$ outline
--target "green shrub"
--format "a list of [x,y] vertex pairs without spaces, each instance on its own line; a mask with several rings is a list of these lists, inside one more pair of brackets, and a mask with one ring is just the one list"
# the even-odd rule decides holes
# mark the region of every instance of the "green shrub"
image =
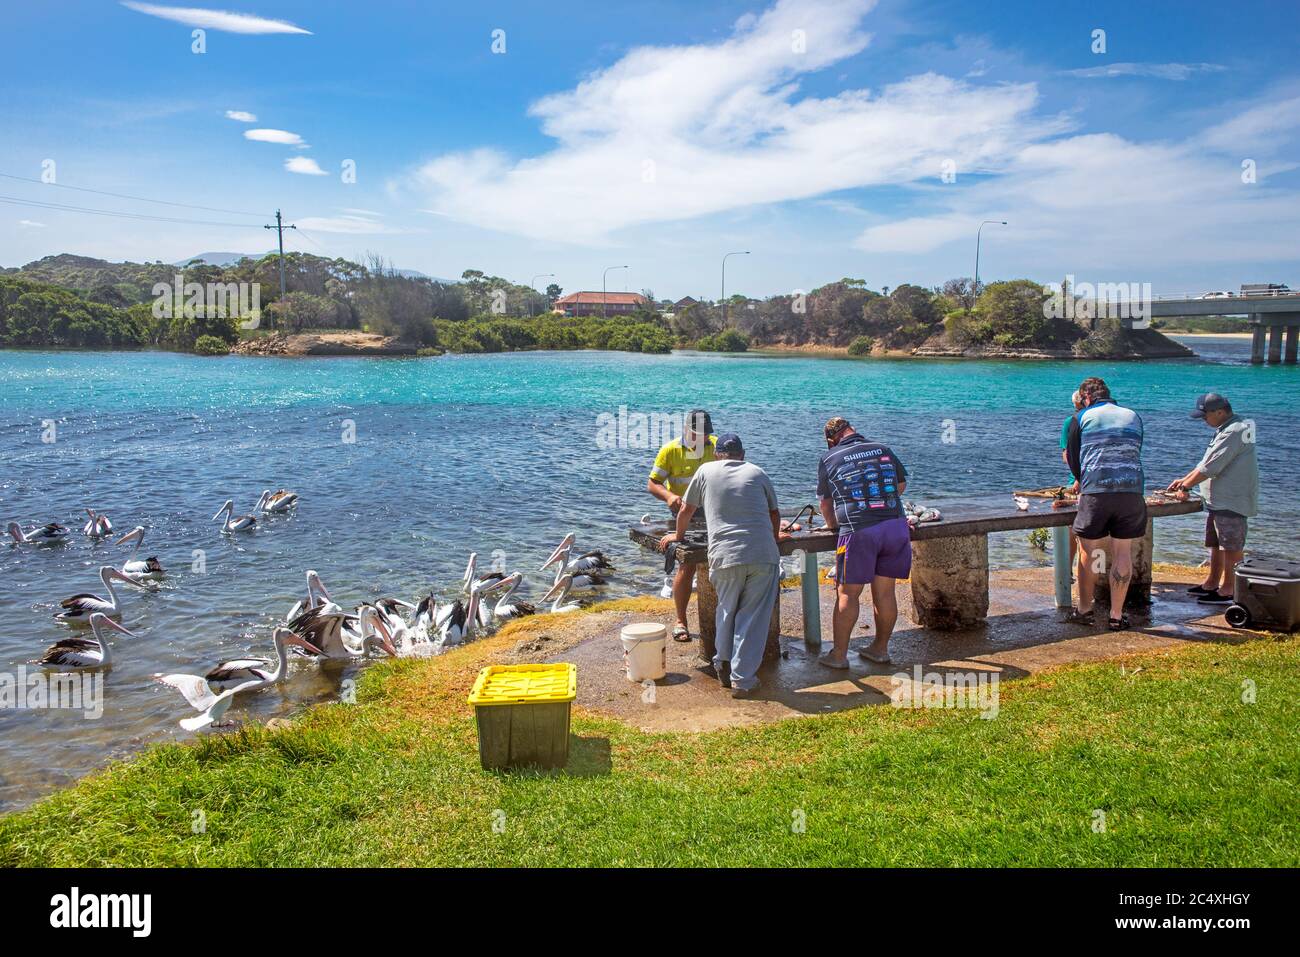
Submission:
[[865,356],[870,354],[874,345],[874,340],[869,336],[863,336],[855,337],[850,343],[847,350],[849,355],[854,356]]
[[199,355],[208,356],[228,355],[230,351],[230,345],[222,339],[212,335],[202,335],[195,340],[194,347],[194,352]]

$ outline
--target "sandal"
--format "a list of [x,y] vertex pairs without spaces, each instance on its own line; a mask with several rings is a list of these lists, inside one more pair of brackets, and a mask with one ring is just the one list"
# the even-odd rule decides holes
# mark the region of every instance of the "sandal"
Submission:
[[1095,624],[1094,609],[1087,612],[1081,612],[1077,608],[1073,608],[1065,620],[1066,623],[1081,625],[1091,626]]
[[1201,596],[1211,594],[1212,590],[1204,588],[1204,587],[1198,584],[1187,589],[1187,593],[1197,596]]
[[674,641],[685,643],[691,640],[688,628],[681,624],[676,624],[672,632],[672,637]]
[[1131,626],[1130,620],[1127,615],[1123,615],[1120,619],[1108,618],[1108,630],[1114,632],[1128,630]]

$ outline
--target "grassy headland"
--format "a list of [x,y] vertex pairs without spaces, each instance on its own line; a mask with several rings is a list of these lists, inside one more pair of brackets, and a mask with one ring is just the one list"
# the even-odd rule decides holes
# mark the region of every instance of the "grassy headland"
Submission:
[[[187,744],[156,746],[0,821],[0,866],[275,865],[823,865],[1300,866],[1300,733],[1292,705],[1300,691],[1296,637],[1248,639],[1229,644],[1194,644],[1117,661],[1060,668],[1002,685],[997,720],[982,720],[976,711],[916,711],[876,707],[705,734],[647,734],[591,713],[575,713],[570,766],[561,772],[484,773],[478,765],[474,720],[464,699],[478,667],[558,624],[549,616],[512,623],[490,638],[433,660],[380,663],[364,672],[356,705],[316,705],[285,729],[254,726]],[[1246,681],[1254,682],[1255,702],[1242,701]]]

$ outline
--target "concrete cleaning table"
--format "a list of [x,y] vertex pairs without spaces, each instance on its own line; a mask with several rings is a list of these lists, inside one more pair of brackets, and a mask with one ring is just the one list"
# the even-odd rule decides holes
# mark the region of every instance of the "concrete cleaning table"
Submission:
[[[1051,499],[1031,498],[1029,511],[1019,511],[1010,495],[954,504],[939,504],[943,520],[912,527],[913,560],[909,586],[919,625],[940,630],[963,630],[983,624],[989,608],[989,533],[1042,528],[1052,528],[1056,607],[1070,608],[1073,557],[1070,553],[1068,529],[1078,512],[1074,502],[1055,509]],[[822,643],[817,554],[836,550],[836,537],[824,528],[804,529],[780,546],[783,555],[800,554],[804,643],[815,649]],[[1201,512],[1203,501],[1194,495],[1183,503],[1154,495],[1148,498],[1148,527],[1134,554],[1134,570],[1125,607],[1143,609],[1150,604],[1154,519]],[[706,533],[693,525],[685,541],[675,545],[677,561],[697,566],[700,629],[704,650],[712,654],[716,595],[708,579]],[[672,529],[668,519],[630,526],[630,538],[643,546],[656,549],[660,539]],[[765,661],[779,654],[779,601],[774,611]],[[1099,596],[1106,592],[1103,578]]]

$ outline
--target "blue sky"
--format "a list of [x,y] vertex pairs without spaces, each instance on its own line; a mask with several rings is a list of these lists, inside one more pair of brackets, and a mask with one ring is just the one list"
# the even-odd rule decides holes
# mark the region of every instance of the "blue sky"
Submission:
[[[758,296],[811,288],[846,275],[866,279],[873,288],[971,275],[979,221],[1008,220],[984,231],[980,278],[1152,282],[1157,293],[1230,288],[1248,281],[1300,281],[1300,8],[1293,2],[953,2],[938,0],[808,0],[578,4],[320,3],[249,0],[203,7],[87,0],[9,8],[0,62],[0,174],[0,197],[202,221],[162,223],[0,202],[0,264],[14,266],[55,252],[166,262],[207,250],[262,252],[273,244],[258,217],[162,206],[62,188],[75,186],[270,217],[277,206],[303,228],[288,248],[360,259],[368,251],[439,277],[474,267],[521,282],[548,272],[567,290],[599,288],[603,266],[631,265],[610,275],[610,289],[652,289],[660,297],[717,296],[722,253],[751,250],[728,263],[728,289]],[[192,52],[195,25],[206,29],[206,53]],[[37,183],[51,160],[58,187]],[[347,160],[355,163],[355,183],[340,176]],[[504,52],[493,52],[495,30],[503,31]]]

